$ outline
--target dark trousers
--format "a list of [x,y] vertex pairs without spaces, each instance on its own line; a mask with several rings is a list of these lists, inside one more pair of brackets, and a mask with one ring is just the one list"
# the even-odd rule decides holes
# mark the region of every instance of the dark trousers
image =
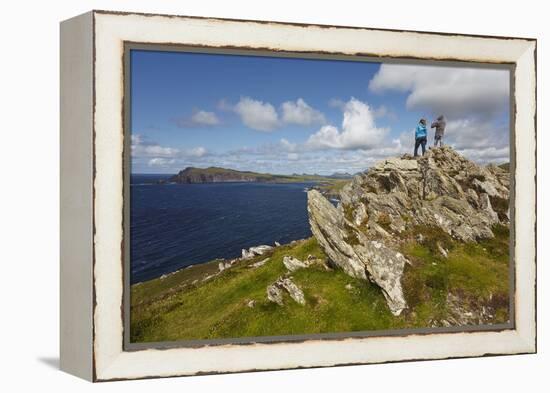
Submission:
[[418,147],[421,146],[422,148],[422,155],[424,155],[427,142],[427,137],[420,137],[415,139],[415,144],[414,155],[415,157],[418,156]]

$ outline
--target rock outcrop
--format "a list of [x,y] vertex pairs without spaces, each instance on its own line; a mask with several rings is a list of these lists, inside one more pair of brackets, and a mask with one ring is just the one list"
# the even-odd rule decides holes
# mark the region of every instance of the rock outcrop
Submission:
[[270,259],[271,258],[266,258],[264,259],[259,261],[251,264],[250,266],[249,264],[249,268],[257,268],[262,266],[266,264]]
[[303,292],[294,282],[291,277],[283,277],[278,278],[274,283],[267,287],[267,299],[282,306],[284,304],[283,299],[283,291],[286,291],[294,301],[302,305],[305,305],[305,297]]
[[284,304],[283,301],[283,292],[279,285],[274,284],[270,284],[266,289],[267,295],[268,300],[277,304],[281,306]]
[[221,261],[223,262],[219,262],[218,265],[219,272],[221,272],[225,270],[230,268],[233,265],[229,262],[227,262]]
[[310,265],[309,264],[291,256],[284,256],[283,261],[284,266],[291,272],[293,272],[299,269],[308,267]]
[[262,255],[269,251],[273,249],[273,247],[268,245],[261,245],[257,246],[251,247],[247,250],[242,248],[242,259],[249,259],[254,257],[255,256]]
[[[399,252],[403,235],[420,227],[438,227],[458,241],[470,242],[493,237],[492,227],[496,224],[509,224],[508,204],[510,181],[509,172],[495,165],[481,166],[468,160],[449,147],[430,149],[425,156],[416,159],[409,155],[382,161],[356,177],[340,191],[340,203],[336,208],[316,190],[308,191],[308,209],[310,226],[318,242],[332,262],[351,276],[371,281],[380,287],[393,314],[398,316],[407,306],[401,283],[401,279],[407,259]],[[442,255],[447,253],[441,249]]]

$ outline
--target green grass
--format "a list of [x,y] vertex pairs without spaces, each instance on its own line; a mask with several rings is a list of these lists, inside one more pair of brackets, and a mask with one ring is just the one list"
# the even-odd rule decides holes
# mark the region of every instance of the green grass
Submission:
[[324,179],[323,183],[319,187],[325,194],[333,196],[338,196],[341,190],[348,184],[353,180],[351,179],[328,179],[325,181]]
[[[203,277],[217,271],[217,262],[201,265],[186,269],[162,279],[156,279],[131,287],[131,342],[147,342],[223,338],[344,332],[430,326],[429,322],[435,319],[444,319],[447,315],[445,301],[447,292],[451,291],[465,300],[469,307],[492,306],[497,310],[494,322],[505,322],[508,317],[508,230],[498,227],[496,238],[477,244],[454,243],[446,260],[428,243],[421,244],[406,240],[403,251],[413,264],[407,267],[402,281],[410,308],[397,318],[389,312],[383,294],[377,286],[348,276],[339,269],[328,271],[322,266],[316,264],[292,273],[293,279],[305,294],[306,306],[298,305],[286,294],[283,308],[266,299],[266,287],[286,272],[282,259],[288,254],[304,261],[310,253],[322,259],[326,258],[314,238],[301,242],[276,248],[265,265],[251,270],[248,265],[266,257],[262,256],[238,264],[207,281],[201,281]],[[255,308],[246,306],[249,300],[256,300]],[[345,288],[350,283],[353,289]]]
[[[466,307],[474,311],[483,306],[492,308],[496,314],[492,323],[505,323],[509,319],[509,229],[502,226],[495,226],[495,238],[475,243],[464,243],[454,242],[442,233],[436,237],[438,229],[432,228],[423,233],[426,239],[422,245],[412,241],[404,245],[404,254],[412,261],[413,267],[407,266],[402,282],[411,310],[416,311],[418,316],[415,326],[420,326],[434,316],[444,319],[447,313],[445,300],[448,292],[459,296]],[[436,241],[449,251],[447,259],[437,249]]]

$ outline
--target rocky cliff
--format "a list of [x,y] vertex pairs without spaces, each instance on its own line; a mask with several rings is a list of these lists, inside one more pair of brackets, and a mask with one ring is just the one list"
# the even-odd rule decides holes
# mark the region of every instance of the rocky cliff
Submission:
[[204,183],[239,182],[253,182],[276,183],[309,182],[334,182],[340,180],[336,178],[305,174],[299,175],[280,175],[247,171],[241,171],[218,167],[201,168],[187,167],[162,183],[177,183],[181,184]]
[[[457,242],[474,242],[494,237],[493,229],[496,224],[508,226],[510,177],[506,169],[492,165],[480,166],[468,160],[449,147],[431,149],[422,158],[414,158],[410,155],[384,160],[365,172],[354,177],[353,181],[341,190],[339,206],[335,207],[315,189],[308,192],[308,213],[312,231],[322,249],[331,261],[351,276],[372,282],[379,286],[392,313],[398,316],[407,306],[407,294],[403,293],[401,280],[406,264],[411,262],[402,254],[402,245],[413,238],[421,243],[425,228],[437,228]],[[436,240],[437,247],[443,256],[447,254],[442,237],[441,243]]]
[[251,172],[238,171],[224,168],[213,167],[207,168],[201,168],[187,167],[169,179],[169,182],[182,183],[182,184],[197,183],[231,182],[257,182],[273,180],[271,175],[267,175]]

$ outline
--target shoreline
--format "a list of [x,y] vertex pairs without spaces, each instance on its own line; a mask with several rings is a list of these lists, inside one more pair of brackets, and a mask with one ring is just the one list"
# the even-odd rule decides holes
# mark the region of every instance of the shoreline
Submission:
[[[311,190],[319,190],[335,207],[339,202],[339,195],[340,189],[351,181],[350,179],[317,179],[294,181],[224,181],[193,183],[158,183],[161,176],[167,179],[168,175],[140,175],[146,179],[134,178],[135,183],[129,185],[137,191],[141,187],[173,185],[192,185],[209,184],[213,186],[204,186],[206,190],[210,187],[224,189],[220,184],[228,185],[227,188],[245,186],[270,187],[289,187],[294,188],[296,192],[305,193]],[[169,262],[155,266],[155,260],[150,261],[143,265],[133,265],[130,259],[130,280],[133,285],[159,278],[196,265],[202,265],[213,262],[221,262],[225,263],[239,257],[238,250],[234,249],[240,242],[234,242],[230,249],[221,249],[216,252],[206,252],[202,261],[192,258],[188,259],[182,254],[183,260],[175,257],[179,254],[174,253],[174,257],[167,256]],[[283,241],[287,244],[295,240],[311,235],[311,231],[298,231],[304,233],[292,233],[295,231],[276,233],[271,233],[262,240],[262,236],[257,237],[257,241],[268,241],[260,244],[274,244],[274,240]],[[309,227],[306,216],[305,226]],[[186,263],[190,263],[190,265],[178,267]],[[303,211],[307,210],[304,205]],[[178,266],[176,270],[171,269]],[[168,266],[172,264],[177,266]],[[291,235],[299,235],[294,237]]]
[[[220,263],[225,265],[228,264],[231,266],[245,260],[249,260],[268,252],[272,252],[280,247],[292,246],[308,239],[308,238],[294,239],[287,243],[281,243],[274,241],[272,246],[264,244],[250,247],[247,249],[242,249],[241,257],[231,258],[217,258],[200,263],[194,263],[170,272],[148,279],[131,283],[130,286],[133,287],[156,280],[163,280],[186,270],[199,267],[204,267],[207,265],[215,265],[220,272],[224,270],[219,268]],[[269,247],[265,252],[252,254],[248,257],[244,257],[244,253],[254,249],[257,249],[261,247]]]

